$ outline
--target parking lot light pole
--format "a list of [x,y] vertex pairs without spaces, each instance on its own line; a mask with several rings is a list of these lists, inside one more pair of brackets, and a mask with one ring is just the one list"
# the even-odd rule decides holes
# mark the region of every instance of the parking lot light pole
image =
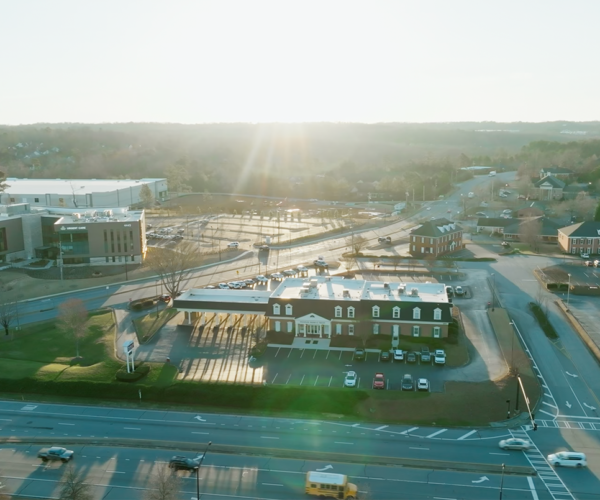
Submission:
[[510,399],[508,399],[507,401],[506,399],[507,407],[507,419],[511,418],[510,417]]
[[571,279],[571,275],[569,272],[568,277],[568,282],[567,299],[567,307],[569,307],[570,299],[570,287]]
[[492,281],[492,312],[494,312],[495,308],[495,294],[496,296],[495,288],[496,290],[495,283],[495,273],[491,273]]
[[212,443],[213,442],[209,441],[203,453],[197,468],[196,471],[197,472],[196,477],[197,500],[200,500],[200,490],[199,475],[200,469],[209,447],[210,447]]

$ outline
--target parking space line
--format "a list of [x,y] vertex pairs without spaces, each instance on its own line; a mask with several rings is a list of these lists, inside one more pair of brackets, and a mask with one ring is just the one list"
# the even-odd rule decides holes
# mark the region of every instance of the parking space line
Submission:
[[375,429],[376,430],[382,430],[388,427],[388,425],[384,425],[382,426],[381,426]]
[[315,386],[316,386],[319,378],[319,375],[317,375],[316,378],[314,385]]
[[290,357],[293,350],[293,348],[291,348],[287,357],[289,358]]
[[316,348],[313,356],[313,359],[315,359],[318,352],[319,352]]
[[342,352],[344,351],[339,351],[339,358],[341,361]]
[[400,434],[405,435],[410,434],[410,433],[419,429],[419,427],[414,427],[412,428],[407,430],[400,433]]
[[330,388],[333,378],[333,376],[331,376],[330,379],[330,381],[328,385]]
[[303,381],[305,377],[305,375],[303,375],[301,381],[299,385],[302,385]]
[[271,384],[274,384],[277,377],[278,373],[276,373],[272,380]]
[[469,432],[458,438],[457,439],[457,440],[461,440],[465,439],[473,434],[477,432],[477,430],[473,430]]
[[287,381],[286,382],[286,386],[288,384],[291,377],[291,373],[288,377]]
[[429,438],[432,438],[442,433],[447,431],[447,429],[442,429],[440,430],[435,432],[425,437]]
[[304,349],[301,349],[302,352],[300,358],[302,358],[305,351]]
[[282,348],[278,348],[276,352],[275,357],[277,357],[281,349]]
[[327,352],[326,359],[328,359],[328,357],[331,351],[329,349]]

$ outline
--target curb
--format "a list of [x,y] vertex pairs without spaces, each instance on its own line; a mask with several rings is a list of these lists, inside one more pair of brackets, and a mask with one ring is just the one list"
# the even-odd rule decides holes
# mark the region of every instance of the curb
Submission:
[[[466,471],[474,473],[506,474],[524,476],[535,476],[537,473],[533,467],[523,466],[504,466],[504,472],[501,464],[492,464],[416,459],[397,457],[361,455],[322,452],[307,450],[281,449],[218,444],[213,443],[210,448],[211,453],[226,454],[264,456],[301,460],[322,461],[327,462],[358,463],[368,465],[393,466],[400,466],[412,468]],[[114,447],[124,447],[154,449],[165,449],[195,452],[206,447],[207,443],[196,443],[172,441],[162,441],[127,439],[112,440],[108,439],[104,440],[68,437],[60,440],[62,445],[72,445]],[[0,443],[7,444],[55,444],[56,438],[0,438]]]
[[583,327],[576,317],[571,313],[570,309],[566,306],[562,300],[554,301],[559,307],[578,335],[599,362],[600,360],[600,348],[593,340],[588,333]]

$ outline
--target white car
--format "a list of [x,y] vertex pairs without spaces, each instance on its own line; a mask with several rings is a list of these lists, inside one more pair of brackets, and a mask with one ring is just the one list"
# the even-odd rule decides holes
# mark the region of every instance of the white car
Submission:
[[584,259],[589,259],[590,257],[591,256],[587,253],[582,253],[581,252],[580,257]]
[[441,349],[437,349],[434,353],[434,364],[439,365],[445,365],[446,361],[446,356],[445,351]]
[[429,391],[429,381],[425,378],[419,378],[417,382],[417,390],[422,391]]
[[295,269],[300,273],[306,273],[308,272],[308,268],[304,266],[300,265],[302,266],[299,266]]
[[272,274],[271,273],[270,278],[273,280],[279,280],[284,278],[284,275],[280,273],[277,272]]
[[580,468],[588,465],[587,464],[586,456],[584,453],[574,452],[560,452],[548,455],[547,459],[549,463],[555,466],[573,467]]
[[218,288],[221,289],[230,289],[229,285],[225,283],[219,283]]
[[266,283],[270,280],[268,278],[263,275],[257,275],[256,277],[256,281],[260,283]]
[[395,361],[404,361],[404,351],[400,350],[402,349],[397,349],[393,351],[394,362]]
[[505,450],[529,450],[532,445],[530,441],[525,439],[515,438],[508,439],[499,441],[499,448]]
[[460,296],[464,295],[464,289],[460,286],[456,286],[454,289],[454,293],[456,296]]
[[357,376],[356,372],[352,371],[348,371],[346,375],[344,381],[344,387],[356,387],[357,381]]
[[229,248],[238,248],[239,246],[239,242],[231,242],[227,245],[228,247]]

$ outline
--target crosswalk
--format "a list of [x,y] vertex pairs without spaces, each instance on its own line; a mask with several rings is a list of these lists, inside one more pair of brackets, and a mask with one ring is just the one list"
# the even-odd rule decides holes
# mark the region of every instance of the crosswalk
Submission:
[[[547,461],[545,457],[540,451],[534,443],[531,444],[534,446],[524,453],[531,466],[535,469],[540,479],[544,484],[554,500],[575,500],[575,497],[569,491],[564,483],[556,473],[553,467]],[[513,437],[531,441],[527,433],[523,430],[510,430]]]
[[538,427],[555,428],[568,429],[583,430],[600,431],[600,422],[578,421],[558,419],[554,420],[542,420],[536,419],[536,423],[538,424]]

